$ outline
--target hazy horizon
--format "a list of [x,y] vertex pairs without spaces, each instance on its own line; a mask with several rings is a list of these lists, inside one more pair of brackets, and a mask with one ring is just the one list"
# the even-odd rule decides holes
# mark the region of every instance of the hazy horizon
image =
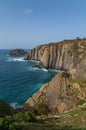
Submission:
[[82,37],[80,38],[86,37],[86,25],[85,27],[86,21],[86,1],[84,0],[59,0],[2,0],[4,1],[0,1],[0,45],[0,49],[9,49],[18,48],[31,49],[36,46],[42,44],[44,44],[52,42],[56,42],[61,41],[65,39],[74,39],[77,37]]

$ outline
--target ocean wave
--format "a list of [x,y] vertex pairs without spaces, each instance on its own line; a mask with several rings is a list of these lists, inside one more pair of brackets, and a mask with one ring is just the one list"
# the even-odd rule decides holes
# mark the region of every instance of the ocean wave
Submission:
[[26,61],[24,59],[24,57],[18,58],[10,58],[8,57],[7,61],[20,61],[18,62],[22,61]]
[[14,109],[22,107],[21,105],[16,102],[12,103],[10,103],[10,106],[14,108]]
[[40,63],[40,61],[36,60],[27,60],[34,63]]
[[49,69],[49,71],[54,72],[60,72],[60,70],[53,69]]
[[42,68],[42,70],[47,72],[48,70],[44,68]]
[[26,68],[30,71],[43,71],[48,72],[48,70],[44,68],[32,67],[28,67]]

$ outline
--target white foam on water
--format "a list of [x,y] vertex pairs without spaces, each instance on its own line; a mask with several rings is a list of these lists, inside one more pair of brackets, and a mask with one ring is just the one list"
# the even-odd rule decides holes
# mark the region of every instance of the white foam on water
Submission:
[[40,61],[36,60],[27,60],[34,63],[40,63]]
[[49,71],[54,72],[60,72],[62,70],[50,69],[49,70]]
[[7,61],[20,61],[18,62],[22,61],[26,61],[24,59],[24,57],[18,58],[11,57],[13,58],[9,57],[8,57]]
[[32,67],[28,67],[26,68],[30,71],[43,71],[48,72],[48,70],[44,68]]
[[12,103],[10,103],[10,106],[14,108],[14,109],[22,107],[16,102]]
[[39,71],[41,69],[34,67],[27,67],[27,70],[32,71]]
[[24,59],[22,58],[14,58],[13,61],[24,61]]
[[44,68],[41,69],[46,72],[48,71],[48,70]]

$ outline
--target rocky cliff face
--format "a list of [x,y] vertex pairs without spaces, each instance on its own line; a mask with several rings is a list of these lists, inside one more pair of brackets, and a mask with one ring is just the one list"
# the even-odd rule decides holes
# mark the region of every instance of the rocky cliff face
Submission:
[[34,109],[36,105],[41,103],[43,102],[48,108],[50,113],[53,114],[61,113],[67,110],[71,109],[76,106],[77,106],[77,102],[81,100],[82,99],[86,99],[86,90],[82,88],[85,87],[86,87],[86,84],[82,85],[84,87],[81,87],[79,83],[72,82],[71,76],[70,73],[67,77],[67,74],[62,72],[58,74],[51,80],[51,81],[45,84],[41,87],[39,91],[26,101],[25,105],[24,106],[25,109],[31,108]]
[[[55,76],[50,82],[43,85],[39,91],[30,98],[28,99],[24,105],[24,109],[34,109],[36,105],[41,103],[42,101],[48,108],[50,113],[54,114],[61,113],[76,106],[77,106],[78,102],[81,101],[86,101],[86,39],[79,39],[75,40],[71,40],[65,41],[59,43],[55,43],[38,46],[28,53],[26,59],[28,60],[30,59],[39,60],[41,65],[47,68],[52,68],[61,70],[65,70],[69,71],[64,73],[62,72],[60,73]],[[72,82],[73,80],[73,79],[77,79],[81,82],[78,83],[76,80],[76,82]],[[85,80],[84,81],[84,82],[81,81]],[[66,74],[69,73],[71,74]]]
[[[86,57],[86,40],[84,39],[80,39],[82,40],[66,40],[62,42],[57,43],[53,43],[39,46],[35,48],[29,52],[28,53],[26,58],[24,59],[30,60],[28,59],[39,60],[40,62],[40,64],[46,68],[51,68],[63,70],[73,70],[71,71],[74,76],[74,70],[71,69],[75,69],[75,68],[80,71],[79,74],[82,70],[82,67],[84,72],[84,68],[86,71],[86,59],[85,61]],[[84,75],[83,78],[86,78],[86,75]],[[78,78],[81,78],[77,76],[75,76]]]

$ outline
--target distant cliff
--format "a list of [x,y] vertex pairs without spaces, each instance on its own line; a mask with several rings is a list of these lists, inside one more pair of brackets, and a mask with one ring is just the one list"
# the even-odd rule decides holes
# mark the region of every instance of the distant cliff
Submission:
[[[39,60],[40,62],[40,64],[46,68],[52,68],[62,70],[67,70],[71,71],[74,76],[74,77],[79,78],[84,78],[84,79],[86,78],[86,74],[83,75],[83,77],[79,75],[81,71],[82,75],[85,70],[86,72],[86,39],[77,39],[75,40],[67,40],[57,43],[52,43],[39,46],[38,46],[29,52],[28,53],[25,59],[30,60],[28,59]],[[74,74],[76,73],[74,69],[75,69],[79,70],[77,71],[77,75]]]

